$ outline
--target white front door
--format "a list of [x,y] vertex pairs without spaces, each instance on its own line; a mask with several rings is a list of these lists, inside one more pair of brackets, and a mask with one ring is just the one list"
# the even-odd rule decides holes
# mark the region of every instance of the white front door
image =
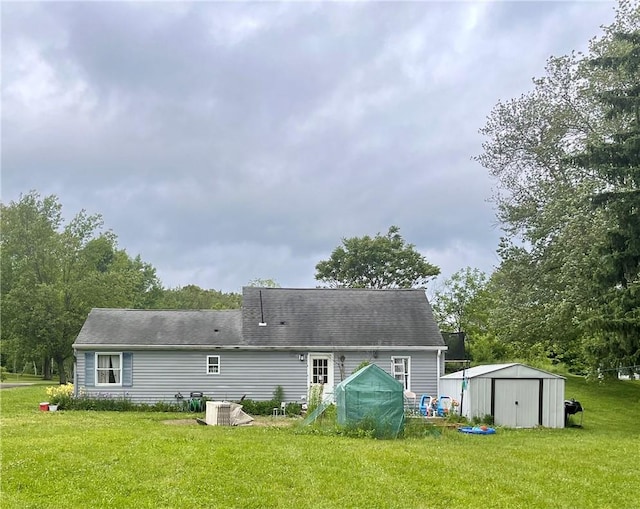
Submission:
[[334,377],[333,354],[318,354],[310,353],[308,356],[308,386],[317,385],[323,385],[323,400],[325,400],[333,398],[334,384]]

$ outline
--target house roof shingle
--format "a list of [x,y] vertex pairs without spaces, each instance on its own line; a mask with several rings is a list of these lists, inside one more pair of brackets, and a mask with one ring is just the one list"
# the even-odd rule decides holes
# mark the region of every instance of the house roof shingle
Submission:
[[423,290],[319,289],[294,289],[245,287],[243,291],[243,310],[161,310],[95,309],[91,311],[74,344],[78,348],[85,349],[93,345],[102,347],[135,346],[144,348],[163,347],[230,347],[253,348],[344,348],[353,347],[374,349],[399,347],[403,348],[444,347],[444,342],[433,317],[431,308]]
[[[294,289],[245,287],[243,291],[243,336],[250,345],[272,345],[287,346],[303,345],[311,347],[347,347],[356,345],[363,347],[397,346],[407,347],[444,346],[444,342],[435,321],[424,291],[415,289],[389,290],[355,289]],[[260,327],[260,322],[267,323]]]
[[242,321],[240,310],[145,310],[123,309],[95,309],[91,311],[73,346],[80,347],[87,345],[117,345],[153,346],[157,345],[190,346],[222,346],[242,343],[241,325]]

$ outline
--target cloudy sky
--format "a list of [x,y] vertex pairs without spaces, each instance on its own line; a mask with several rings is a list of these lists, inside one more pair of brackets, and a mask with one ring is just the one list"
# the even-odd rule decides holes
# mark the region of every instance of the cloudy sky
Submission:
[[192,284],[224,291],[238,291],[253,278],[272,278],[284,287],[314,287],[315,263],[327,258],[343,237],[373,235],[397,224],[403,237],[443,270],[435,285],[465,265],[491,271],[498,261],[495,252],[500,234],[489,199],[493,183],[472,157],[481,151],[479,130],[496,101],[515,97],[531,88],[531,77],[542,75],[547,57],[586,49],[588,40],[614,19],[613,2],[495,2],[398,2],[314,3],[210,2],[182,3],[148,2],[2,3],[2,202],[7,203],[32,189],[59,197],[67,220],[81,209],[104,215],[105,227],[117,233],[120,247],[154,265],[167,288]]

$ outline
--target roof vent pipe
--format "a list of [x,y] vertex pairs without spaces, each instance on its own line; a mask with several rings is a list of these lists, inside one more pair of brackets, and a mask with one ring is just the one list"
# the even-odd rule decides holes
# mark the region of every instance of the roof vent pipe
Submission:
[[260,326],[265,326],[267,325],[265,321],[264,320],[263,301],[262,298],[262,290],[259,290],[260,305],[261,315],[261,321],[257,324]]

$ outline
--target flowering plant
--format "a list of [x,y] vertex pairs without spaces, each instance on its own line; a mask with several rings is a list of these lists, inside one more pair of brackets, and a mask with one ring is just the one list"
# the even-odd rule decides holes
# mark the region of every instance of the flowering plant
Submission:
[[72,383],[67,383],[67,384],[55,386],[47,387],[46,392],[51,404],[55,404],[63,407],[65,403],[70,402],[72,396],[74,391],[74,387]]

